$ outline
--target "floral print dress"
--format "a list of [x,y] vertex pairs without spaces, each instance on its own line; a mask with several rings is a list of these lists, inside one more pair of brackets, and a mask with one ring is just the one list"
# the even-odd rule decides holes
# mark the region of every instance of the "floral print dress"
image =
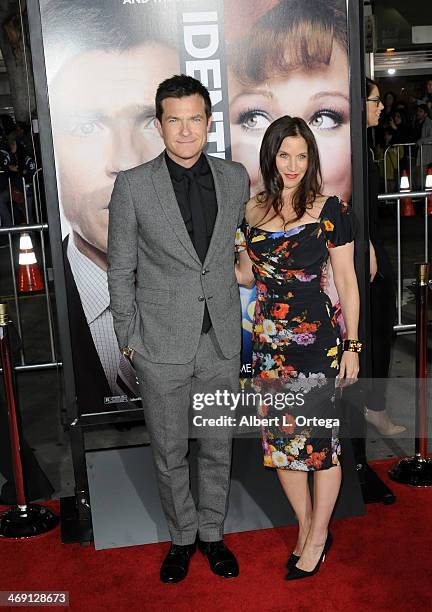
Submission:
[[339,464],[340,446],[336,421],[338,417],[335,399],[335,378],[338,372],[341,341],[335,315],[329,297],[324,291],[325,271],[330,248],[351,242],[354,238],[354,220],[352,210],[334,195],[327,199],[321,211],[319,220],[282,231],[269,231],[248,225],[245,220],[236,233],[236,251],[247,249],[252,262],[256,285],[256,302],[252,334],[253,350],[253,383],[256,390],[260,390],[262,396],[270,392],[274,397],[282,392],[290,404],[281,409],[276,403],[261,403],[258,410],[262,423],[262,434],[265,466],[306,471],[326,469]]

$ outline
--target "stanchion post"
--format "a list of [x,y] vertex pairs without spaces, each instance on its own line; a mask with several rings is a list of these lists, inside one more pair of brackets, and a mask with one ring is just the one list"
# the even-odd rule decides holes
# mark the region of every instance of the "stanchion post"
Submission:
[[416,377],[417,381],[416,400],[417,409],[416,412],[416,426],[415,455],[420,458],[426,458],[427,452],[427,424],[426,420],[427,406],[427,340],[428,318],[429,273],[429,264],[425,263],[418,265],[417,284],[416,317]]
[[9,319],[7,305],[3,303],[0,306],[0,354],[7,406],[13,471],[15,483],[17,505],[0,515],[0,536],[7,538],[27,538],[45,533],[57,526],[59,519],[50,509],[38,504],[28,504],[26,500],[22,460],[21,456],[22,438],[17,400],[15,377],[9,330],[12,324]]
[[427,458],[427,341],[428,319],[429,273],[429,263],[417,264],[416,299],[416,407],[415,456],[403,458],[393,465],[389,471],[389,476],[394,480],[401,483],[419,487],[432,486],[432,458]]
[[20,429],[18,425],[18,416],[14,389],[16,388],[15,381],[15,375],[13,367],[13,359],[11,350],[8,326],[9,326],[9,318],[6,304],[0,304],[0,352],[4,383],[5,394],[8,414],[8,421],[10,440],[12,459],[12,463],[15,485],[17,503],[19,507],[25,507],[26,503],[21,457],[21,450]]

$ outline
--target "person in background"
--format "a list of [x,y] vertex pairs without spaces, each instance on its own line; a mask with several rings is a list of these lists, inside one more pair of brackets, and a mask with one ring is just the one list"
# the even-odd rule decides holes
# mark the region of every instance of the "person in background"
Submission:
[[15,134],[16,142],[24,146],[27,150],[31,150],[32,146],[32,141],[31,137],[30,128],[28,124],[24,122],[18,121],[16,124]]
[[[396,108],[396,109],[389,123],[388,129],[390,129],[392,133],[392,144],[400,144],[400,145],[414,142],[412,130],[410,125],[406,111],[401,108]],[[400,171],[405,170],[409,171],[410,166],[409,161],[410,147],[400,147],[398,157],[399,155],[399,167]],[[399,180],[399,174],[396,178]]]
[[429,115],[429,107],[425,104],[420,104],[417,108],[416,115],[418,126],[421,127],[420,136],[417,142],[418,148],[416,164],[417,168],[416,168],[418,183],[421,188],[424,187],[425,181],[425,177],[427,170],[432,163],[432,120]]
[[[396,307],[393,270],[379,232],[378,209],[379,175],[374,163],[372,153],[368,150],[369,191],[368,196],[370,246],[370,274],[371,324],[370,346],[372,358],[372,376],[376,381],[367,397],[367,403],[365,407],[365,419],[376,428],[381,435],[391,436],[402,433],[407,428],[393,423],[386,409],[386,391],[384,381],[388,376],[389,371]],[[384,107],[381,101],[377,83],[367,77],[366,81],[367,105],[367,128],[378,126],[381,112]]]
[[16,129],[15,123],[11,116],[7,114],[0,114],[0,122],[2,130],[2,136],[6,139],[1,143],[8,145],[7,139],[9,135]]
[[[9,176],[8,169],[10,162],[10,157],[7,145],[3,142],[0,146],[0,225],[4,227],[12,226],[11,206],[10,197],[8,177]],[[3,245],[2,239],[0,241]]]
[[[36,168],[34,160],[24,146],[16,141],[15,137],[11,134],[9,137],[9,154],[8,175],[11,183],[12,203],[14,207],[14,217],[16,222],[21,223],[33,223],[33,201],[31,183]],[[27,212],[25,205],[24,189],[26,189],[27,205]]]
[[396,109],[391,118],[389,122],[389,127],[393,132],[392,143],[402,144],[411,142],[411,133],[406,115],[404,111],[400,109]]
[[420,100],[420,103],[424,104],[428,107],[429,111],[429,116],[431,116],[432,112],[432,78],[430,78],[426,81],[425,88],[425,93],[424,97]]
[[36,169],[36,163],[30,147],[27,145],[23,145],[24,155],[24,165],[22,171],[22,175],[24,179],[27,201],[27,206],[29,221],[29,223],[35,223],[34,206],[33,179]]
[[391,90],[385,93],[383,100],[383,110],[380,116],[380,122],[379,120],[380,125],[384,128],[388,125],[395,110],[397,101],[396,96]]
[[0,114],[0,150],[7,150],[8,148],[8,142],[6,133],[4,128],[2,119]]
[[393,91],[389,91],[384,94],[383,103],[384,106],[383,111],[383,115],[389,115],[395,108],[397,103],[397,99],[396,95]]
[[398,179],[404,155],[404,146],[393,147],[390,145],[395,144],[394,140],[396,136],[395,132],[390,126],[384,129],[384,144],[378,144],[376,148],[376,158],[379,163],[380,172],[380,176],[384,185],[384,188],[387,193],[391,193],[398,190]]

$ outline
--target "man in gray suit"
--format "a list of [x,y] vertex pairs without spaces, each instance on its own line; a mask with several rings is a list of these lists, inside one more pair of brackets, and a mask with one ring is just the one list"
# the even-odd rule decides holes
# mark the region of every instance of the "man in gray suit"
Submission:
[[108,281],[115,332],[122,352],[132,359],[138,376],[146,421],[150,435],[160,494],[172,541],[171,548],[161,567],[161,581],[178,582],[187,575],[190,558],[195,551],[197,535],[199,548],[207,556],[213,573],[229,578],[239,575],[237,561],[222,540],[230,478],[231,442],[229,431],[210,432],[198,439],[198,500],[196,505],[190,491],[188,453],[189,413],[194,392],[222,386],[235,392],[238,388],[241,340],[241,313],[239,293],[234,271],[234,240],[236,228],[242,222],[244,205],[249,197],[249,178],[241,164],[207,156],[203,151],[211,123],[211,104],[208,91],[198,80],[181,74],[159,84],[156,96],[156,124],[167,149],[150,162],[118,174],[109,207],[108,258]]

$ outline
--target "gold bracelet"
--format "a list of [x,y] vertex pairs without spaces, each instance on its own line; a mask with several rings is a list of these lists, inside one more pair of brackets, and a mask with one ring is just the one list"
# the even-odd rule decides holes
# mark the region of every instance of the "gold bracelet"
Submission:
[[347,339],[343,341],[342,345],[343,351],[345,351],[359,353],[362,351],[362,346],[363,346],[362,342],[356,340]]

